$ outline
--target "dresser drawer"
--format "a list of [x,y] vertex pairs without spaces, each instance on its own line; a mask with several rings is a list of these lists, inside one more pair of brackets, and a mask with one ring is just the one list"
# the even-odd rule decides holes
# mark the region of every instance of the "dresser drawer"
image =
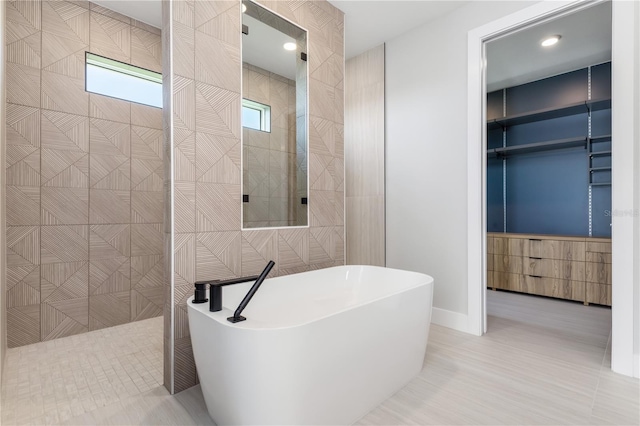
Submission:
[[585,262],[571,261],[548,259],[538,259],[529,257],[525,257],[523,260],[523,274],[527,275],[543,277],[549,278],[564,279],[576,281],[585,281]]
[[494,248],[494,237],[490,236],[488,236],[487,239],[487,254],[493,254],[495,253]]
[[495,255],[493,254],[487,254],[487,270],[489,271],[493,271],[494,269],[494,261]]
[[493,282],[491,287],[498,289],[508,290],[513,291],[522,291],[522,280],[523,276],[520,274],[515,274],[504,272],[499,272],[493,271]]
[[522,257],[505,255],[499,255],[495,254],[493,262],[493,270],[499,272],[505,272],[517,274],[522,274],[523,270],[523,266]]
[[588,282],[608,285],[610,286],[612,282],[612,267],[611,263],[600,263],[586,262],[586,273],[585,280]]
[[532,276],[524,274],[522,282],[522,291],[527,293],[551,297],[573,300],[580,301],[584,301],[585,293],[585,283],[581,281]]
[[588,252],[611,253],[612,251],[612,246],[610,241],[605,242],[603,241],[588,241],[587,239],[586,246],[586,251]]
[[586,260],[587,262],[612,264],[612,254],[610,253],[596,252],[586,252]]
[[612,287],[610,285],[606,285],[594,283],[586,283],[586,302],[591,303],[609,306],[611,306],[611,291]]
[[525,240],[521,238],[505,237],[494,237],[493,246],[494,254],[506,255],[515,256],[523,256],[523,248]]

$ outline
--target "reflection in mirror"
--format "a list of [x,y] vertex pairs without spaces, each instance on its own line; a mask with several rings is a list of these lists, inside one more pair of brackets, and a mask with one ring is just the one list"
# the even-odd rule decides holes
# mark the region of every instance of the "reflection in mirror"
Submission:
[[244,1],[242,54],[243,68],[242,80],[243,170],[243,228],[295,226],[306,226],[308,222],[307,207],[307,73],[307,38],[306,31],[251,1]]

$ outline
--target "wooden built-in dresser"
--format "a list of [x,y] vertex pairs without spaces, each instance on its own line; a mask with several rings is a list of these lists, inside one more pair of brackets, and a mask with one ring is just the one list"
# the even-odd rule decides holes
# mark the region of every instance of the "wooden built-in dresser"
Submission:
[[552,297],[610,306],[611,302],[611,238],[601,238],[500,233],[487,233],[487,287]]

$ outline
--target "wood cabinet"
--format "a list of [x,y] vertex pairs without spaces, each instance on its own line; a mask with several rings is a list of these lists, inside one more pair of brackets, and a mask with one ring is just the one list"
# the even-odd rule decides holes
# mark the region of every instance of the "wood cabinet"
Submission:
[[500,289],[565,299],[611,306],[611,240],[606,238],[571,237],[498,233],[487,233],[487,286],[494,289]]

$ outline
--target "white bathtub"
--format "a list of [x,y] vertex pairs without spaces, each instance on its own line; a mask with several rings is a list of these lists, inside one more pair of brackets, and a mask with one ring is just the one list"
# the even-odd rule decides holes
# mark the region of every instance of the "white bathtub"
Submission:
[[223,309],[219,312],[209,312],[209,303],[193,304],[188,299],[188,316],[194,354],[202,390],[209,414],[218,425],[245,424],[346,425],[354,422],[405,385],[422,369],[426,349],[432,306],[433,278],[424,274],[371,266],[341,266],[266,280],[242,314],[248,320],[233,324],[227,321],[252,283],[223,287]]

